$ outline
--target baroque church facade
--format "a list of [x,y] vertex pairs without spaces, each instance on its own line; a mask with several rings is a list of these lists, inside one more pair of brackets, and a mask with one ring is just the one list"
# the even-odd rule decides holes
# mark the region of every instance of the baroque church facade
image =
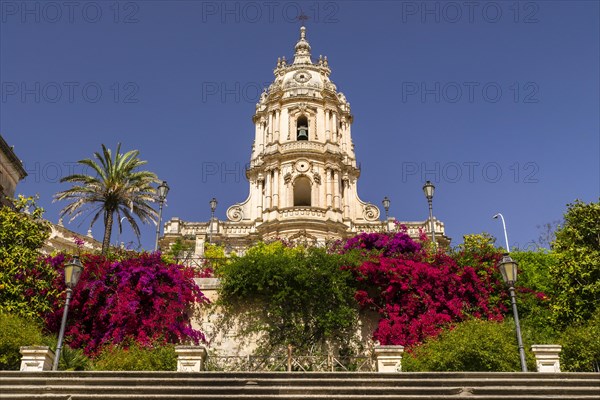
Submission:
[[[330,79],[331,71],[327,57],[312,58],[310,45],[306,37],[306,28],[302,26],[292,62],[288,62],[285,57],[278,58],[272,84],[262,93],[253,118],[255,134],[249,166],[246,171],[249,184],[249,194],[247,199],[228,208],[226,222],[213,218],[207,222],[191,222],[173,218],[165,223],[161,248],[166,248],[179,238],[194,246],[194,257],[203,257],[204,243],[210,242],[224,245],[227,251],[243,252],[248,246],[260,240],[282,239],[314,245],[324,245],[329,242],[350,237],[362,232],[393,231],[397,226],[394,218],[380,219],[381,211],[377,206],[359,199],[357,185],[361,170],[357,163],[351,131],[353,120],[350,105],[345,96]],[[411,236],[417,237],[421,230],[429,234],[431,230],[430,219],[425,221],[403,222]],[[437,241],[441,243],[450,243],[444,232],[444,224],[434,218],[433,224]]]

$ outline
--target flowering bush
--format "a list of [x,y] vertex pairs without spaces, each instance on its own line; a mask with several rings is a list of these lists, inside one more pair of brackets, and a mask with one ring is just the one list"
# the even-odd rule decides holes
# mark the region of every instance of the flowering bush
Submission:
[[345,246],[346,250],[360,248],[370,251],[369,256],[361,265],[352,269],[358,284],[355,298],[361,307],[379,312],[380,320],[372,337],[385,345],[394,344],[409,346],[422,342],[425,338],[438,335],[442,329],[452,323],[464,320],[470,316],[495,320],[501,320],[504,307],[499,300],[503,297],[496,289],[499,284],[497,275],[491,267],[478,262],[459,265],[455,259],[465,258],[461,251],[452,257],[440,251],[433,255],[427,254],[425,247],[411,239],[406,233],[401,231],[391,234],[372,233],[359,235],[349,240]]
[[361,233],[354,237],[347,240],[343,250],[360,249],[368,251],[375,250],[379,251],[382,256],[387,257],[391,257],[409,253],[418,253],[422,248],[421,244],[414,241],[407,233],[404,226],[401,231],[392,234],[370,233]]
[[[110,261],[102,256],[92,255],[85,255],[81,258],[85,268],[73,296],[69,312],[70,321],[65,334],[72,347],[83,348],[86,354],[95,355],[106,344],[117,344],[131,340],[142,345],[159,342],[166,343],[178,343],[184,341],[190,341],[196,344],[204,340],[204,335],[191,327],[188,312],[194,303],[200,304],[209,302],[193,281],[194,271],[190,268],[174,264],[165,264],[158,253],[147,253],[118,261]],[[52,331],[58,331],[63,311],[63,305],[57,303],[54,308],[55,312],[46,315],[47,327]],[[66,258],[61,254],[46,260],[61,273],[54,281],[55,286],[65,290],[62,265]]]

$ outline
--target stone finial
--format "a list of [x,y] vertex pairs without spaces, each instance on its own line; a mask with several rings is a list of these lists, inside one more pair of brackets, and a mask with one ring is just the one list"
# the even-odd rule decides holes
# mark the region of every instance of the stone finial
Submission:
[[306,39],[306,29],[303,25],[300,29],[300,37],[299,41],[295,44],[295,56],[293,64],[312,64],[310,57],[310,52],[311,48],[310,45]]

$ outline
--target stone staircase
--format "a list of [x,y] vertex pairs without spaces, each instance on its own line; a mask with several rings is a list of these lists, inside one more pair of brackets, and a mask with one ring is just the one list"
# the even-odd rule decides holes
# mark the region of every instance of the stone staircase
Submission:
[[102,399],[112,400],[191,399],[310,399],[378,400],[385,399],[416,400],[468,399],[477,400],[523,400],[527,399],[600,400],[600,373],[355,373],[335,372],[329,373],[221,372],[32,372],[0,371],[0,400],[29,399],[83,400]]

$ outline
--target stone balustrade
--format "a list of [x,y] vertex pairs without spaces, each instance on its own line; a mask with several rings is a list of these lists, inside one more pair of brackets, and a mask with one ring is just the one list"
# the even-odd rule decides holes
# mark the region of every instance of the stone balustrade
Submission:
[[313,207],[291,207],[289,208],[285,208],[280,210],[280,214],[282,219],[291,218],[295,218],[299,216],[308,217],[312,217],[318,220],[324,220],[326,216],[326,209],[317,209]]

